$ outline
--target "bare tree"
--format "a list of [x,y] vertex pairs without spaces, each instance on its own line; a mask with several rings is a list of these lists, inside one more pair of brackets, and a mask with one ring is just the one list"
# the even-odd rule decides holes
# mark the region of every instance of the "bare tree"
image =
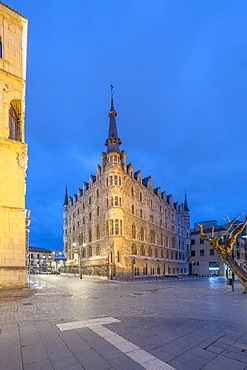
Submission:
[[229,224],[228,228],[221,235],[216,238],[214,234],[214,227],[212,227],[211,237],[205,235],[203,229],[203,225],[198,223],[200,230],[200,238],[207,241],[210,245],[218,254],[220,258],[232,271],[238,278],[240,282],[243,286],[245,290],[245,293],[247,293],[247,273],[242,267],[238,265],[234,258],[232,254],[233,247],[237,239],[238,235],[242,233],[245,229],[247,224],[247,217],[245,217],[245,221],[236,225],[235,224],[238,219],[243,215],[241,214],[232,221],[227,217]]

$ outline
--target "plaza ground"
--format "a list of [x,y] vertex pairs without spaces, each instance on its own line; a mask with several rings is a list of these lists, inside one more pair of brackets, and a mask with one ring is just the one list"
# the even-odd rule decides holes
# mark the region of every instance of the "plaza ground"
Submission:
[[180,279],[120,282],[116,281],[96,280],[71,276],[33,275],[30,278],[30,288],[19,291],[0,291],[0,370],[49,370],[53,369],[62,370],[76,369],[97,370],[145,369],[184,370],[237,370],[247,369],[247,294],[242,294],[243,289],[237,281],[234,293],[223,278]]

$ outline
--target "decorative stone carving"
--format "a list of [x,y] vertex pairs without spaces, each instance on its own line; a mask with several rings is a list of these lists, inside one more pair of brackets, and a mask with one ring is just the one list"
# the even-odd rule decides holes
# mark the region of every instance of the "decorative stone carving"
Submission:
[[22,152],[18,152],[17,155],[17,161],[19,168],[20,166],[23,171],[26,171],[27,167],[27,165],[28,155],[26,153]]

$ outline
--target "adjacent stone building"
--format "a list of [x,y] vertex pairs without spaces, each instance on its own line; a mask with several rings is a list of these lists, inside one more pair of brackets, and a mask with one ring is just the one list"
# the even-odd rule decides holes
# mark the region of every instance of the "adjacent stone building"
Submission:
[[27,146],[24,139],[24,123],[25,101],[26,75],[27,41],[27,29],[28,23],[27,19],[12,9],[0,2],[0,165],[1,169],[0,174],[0,288],[20,288],[28,286],[28,279],[26,263],[26,223],[25,200],[25,181],[27,162]]
[[64,206],[64,252],[67,258],[67,272],[75,272],[80,270],[81,275],[103,276],[110,278],[125,278],[172,275],[185,275],[189,273],[190,233],[190,221],[189,210],[186,195],[184,203],[179,204],[173,200],[173,196],[158,188],[154,188],[151,176],[143,178],[140,170],[135,172],[132,163],[127,164],[125,150],[120,151],[121,140],[118,136],[116,122],[117,114],[115,110],[112,95],[109,115],[109,132],[105,143],[107,151],[102,153],[101,165],[97,166],[96,175],[90,175],[88,183],[84,181],[83,185],[73,197],[68,196],[66,187]]

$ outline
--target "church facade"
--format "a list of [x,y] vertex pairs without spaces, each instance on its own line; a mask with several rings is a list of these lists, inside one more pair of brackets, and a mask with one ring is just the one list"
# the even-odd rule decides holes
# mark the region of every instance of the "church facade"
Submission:
[[120,149],[121,141],[118,135],[116,121],[116,113],[112,95],[109,115],[109,132],[105,143],[107,150],[101,154],[101,165],[97,166],[96,175],[89,175],[89,182],[84,182],[77,194],[69,197],[66,189],[64,204],[63,223],[64,234],[63,238],[64,252],[67,258],[67,272],[79,272],[81,276],[86,275],[116,279],[126,279],[139,277],[187,275],[189,271],[190,235],[190,217],[186,195],[183,203],[179,204],[173,200],[173,196],[167,194],[159,188],[154,188],[151,176],[143,178],[140,170],[135,172],[132,163],[127,164],[126,152]]
[[27,287],[28,283],[28,277],[26,263],[26,221],[25,198],[26,185],[25,181],[27,162],[27,147],[24,136],[24,123],[25,101],[27,45],[27,29],[28,23],[27,19],[12,9],[0,2],[0,118],[0,164],[1,168],[0,175],[0,288],[20,288]]

